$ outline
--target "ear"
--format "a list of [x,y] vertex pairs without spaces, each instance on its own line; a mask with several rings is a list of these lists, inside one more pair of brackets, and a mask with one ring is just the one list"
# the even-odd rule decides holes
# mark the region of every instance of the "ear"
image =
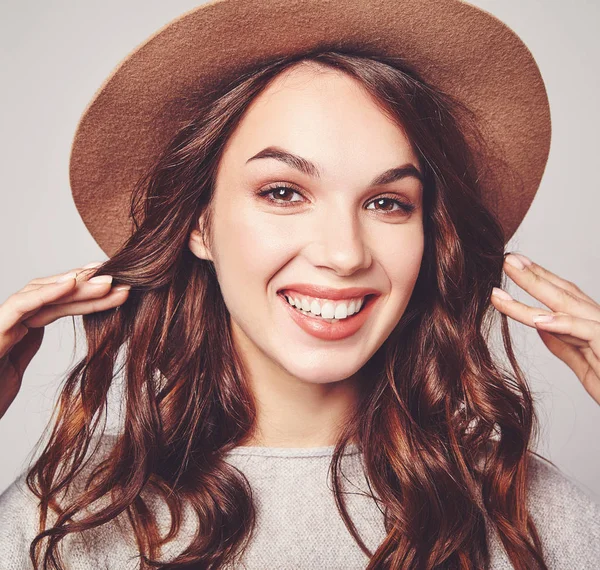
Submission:
[[199,229],[195,228],[190,234],[189,241],[189,248],[198,258],[213,261],[212,256],[210,250],[207,246]]

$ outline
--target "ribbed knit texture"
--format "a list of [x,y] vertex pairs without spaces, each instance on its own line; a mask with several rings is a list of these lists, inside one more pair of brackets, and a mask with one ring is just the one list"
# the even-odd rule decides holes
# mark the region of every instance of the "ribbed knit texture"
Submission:
[[[328,473],[334,446],[314,448],[285,448],[239,447],[229,452],[225,460],[243,472],[251,486],[257,510],[257,528],[241,568],[252,570],[287,569],[332,569],[349,570],[366,568],[368,559],[351,537],[337,510]],[[533,456],[530,479],[529,507],[540,534],[548,567],[552,570],[600,570],[600,504],[559,470]],[[106,525],[82,534],[68,535],[63,541],[62,551],[68,570],[134,570],[140,567],[134,538],[126,533],[125,519],[119,517]],[[28,547],[36,533],[38,519],[36,499],[26,486],[23,472],[0,496],[0,569],[5,570],[32,570]],[[368,493],[361,453],[352,444],[343,457],[342,470],[348,481],[342,477],[342,489],[350,494],[346,495],[349,512],[368,548],[373,552],[384,538],[383,516],[372,498],[361,493]],[[161,560],[167,561],[188,546],[195,526],[191,511],[187,510],[179,537],[171,543]],[[513,569],[495,532],[489,532],[493,570]],[[171,519],[163,502],[150,503],[159,512],[159,527],[164,535]],[[114,436],[104,436],[103,445],[114,441]]]

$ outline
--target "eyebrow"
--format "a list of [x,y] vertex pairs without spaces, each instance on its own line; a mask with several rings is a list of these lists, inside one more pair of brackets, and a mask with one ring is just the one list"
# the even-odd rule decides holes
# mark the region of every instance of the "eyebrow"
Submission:
[[[289,166],[298,170],[309,176],[317,178],[321,178],[321,172],[317,165],[307,159],[291,153],[280,147],[276,146],[270,146],[265,148],[247,160],[246,164],[253,160],[268,158],[272,158],[281,161]],[[398,167],[392,168],[385,171],[374,178],[371,183],[372,186],[384,185],[408,177],[413,177],[423,183],[423,177],[420,171],[411,162]]]

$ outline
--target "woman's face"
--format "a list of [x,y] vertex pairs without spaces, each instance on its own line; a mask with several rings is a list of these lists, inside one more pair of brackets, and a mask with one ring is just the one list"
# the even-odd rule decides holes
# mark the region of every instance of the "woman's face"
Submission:
[[[190,248],[198,257],[213,260],[224,301],[230,313],[234,342],[255,374],[282,374],[291,381],[307,383],[329,383],[346,379],[358,372],[391,333],[407,306],[419,272],[424,246],[422,196],[418,159],[401,128],[386,117],[357,81],[337,71],[301,65],[284,72],[253,102],[227,144],[218,169],[214,198],[212,249],[206,251],[197,232],[191,233]],[[304,307],[341,317],[345,309],[338,308],[334,293],[298,293],[299,284],[341,289],[359,287],[375,293],[354,317],[331,324],[319,316],[302,314],[277,293],[283,290],[300,301],[305,298]],[[416,172],[383,184],[373,184],[385,171],[413,164]],[[392,200],[415,206],[409,213]],[[351,298],[364,296],[352,291]]]

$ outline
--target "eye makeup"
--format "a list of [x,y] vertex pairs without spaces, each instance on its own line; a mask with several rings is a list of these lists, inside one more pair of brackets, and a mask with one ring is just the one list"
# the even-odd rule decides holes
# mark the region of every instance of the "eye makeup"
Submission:
[[[287,200],[283,199],[282,192],[294,193],[304,198],[302,192],[296,187],[288,183],[275,183],[268,186],[264,189],[258,192],[258,196],[278,207],[291,207],[295,204],[301,203],[304,200]],[[405,215],[411,214],[416,210],[416,206],[412,203],[402,199],[396,194],[388,194],[376,197],[368,203],[381,205],[382,202],[391,206],[397,206],[397,209],[392,209],[384,208],[380,210],[376,208],[372,208],[372,210],[379,211],[383,213],[387,215],[394,214],[401,212]]]

